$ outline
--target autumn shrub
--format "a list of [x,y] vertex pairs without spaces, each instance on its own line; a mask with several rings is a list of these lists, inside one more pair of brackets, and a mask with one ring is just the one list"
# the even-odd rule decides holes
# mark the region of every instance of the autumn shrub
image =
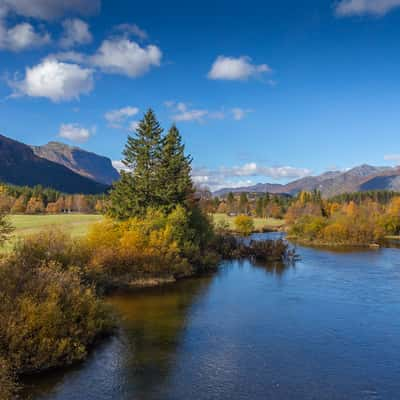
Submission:
[[[384,239],[385,236],[397,231],[398,227],[398,217],[389,215],[383,207],[376,203],[368,201],[358,205],[354,202],[345,203],[341,208],[328,206],[329,212],[324,216],[312,215],[300,213],[298,217],[293,220],[289,227],[288,231],[289,235],[301,241],[318,244],[337,245],[368,245]],[[292,213],[291,218],[295,215]]]
[[15,377],[13,373],[9,363],[5,359],[0,356],[0,400],[12,400],[16,394],[17,386],[15,382]]
[[236,217],[235,216],[234,223],[235,229],[238,233],[243,235],[246,236],[250,235],[254,230],[254,223],[253,219],[249,216],[244,215],[240,215]]
[[18,241],[14,248],[15,258],[19,259],[21,263],[30,268],[49,262],[54,262],[64,268],[68,268],[69,266],[82,267],[87,263],[90,255],[84,242],[78,239],[72,239],[71,236],[56,228],[46,230],[25,237]]
[[85,358],[89,347],[97,337],[109,331],[112,325],[108,310],[96,296],[94,289],[83,284],[80,273],[74,268],[67,268],[54,261],[44,262],[40,264],[28,264],[14,254],[0,263],[0,351],[9,362],[11,367],[18,373],[27,373],[36,372],[58,366],[67,365]]
[[123,222],[107,219],[92,226],[86,238],[87,247],[91,255],[87,269],[88,276],[102,286],[114,282],[130,281],[137,278],[148,277],[179,276],[191,274],[203,266],[215,262],[208,246],[211,239],[212,228],[207,219],[201,220],[202,216],[178,206],[170,213],[164,213],[158,210],[149,209],[144,217],[135,217]]

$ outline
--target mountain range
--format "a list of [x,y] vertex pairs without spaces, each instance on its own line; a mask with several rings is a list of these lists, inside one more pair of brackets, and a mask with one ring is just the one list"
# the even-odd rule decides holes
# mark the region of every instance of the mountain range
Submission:
[[224,188],[214,192],[214,196],[226,196],[229,192],[238,193],[242,192],[263,193],[283,193],[295,195],[301,191],[306,191],[319,190],[324,197],[330,197],[348,192],[352,192],[376,190],[387,190],[400,191],[400,167],[376,167],[365,164],[345,171],[329,171],[317,176],[309,176],[296,180],[284,185],[280,184],[260,183],[252,186],[236,188]]
[[32,147],[4,136],[0,134],[0,181],[11,184],[32,186],[39,185],[50,187],[65,193],[74,193],[95,194],[105,192],[113,181],[118,179],[119,173],[112,167],[111,160],[75,147],[70,147],[60,143],[52,142],[47,145]]

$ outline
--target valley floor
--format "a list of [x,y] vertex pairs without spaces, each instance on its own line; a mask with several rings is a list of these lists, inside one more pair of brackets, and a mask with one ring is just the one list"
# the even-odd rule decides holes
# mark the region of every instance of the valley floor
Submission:
[[57,228],[64,232],[68,233],[75,237],[84,236],[87,232],[91,224],[99,221],[103,218],[101,215],[85,214],[59,214],[55,215],[10,215],[10,221],[15,228],[12,240],[5,245],[9,248],[12,247],[13,243],[20,237],[29,235],[51,228]]

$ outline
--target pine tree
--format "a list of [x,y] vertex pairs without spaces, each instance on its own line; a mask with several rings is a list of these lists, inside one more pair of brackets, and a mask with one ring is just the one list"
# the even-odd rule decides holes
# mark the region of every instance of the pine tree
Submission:
[[160,200],[157,195],[158,188],[161,184],[160,179],[160,168],[162,145],[162,129],[153,111],[150,108],[144,116],[143,120],[139,124],[134,137],[129,136],[128,141],[123,153],[124,157],[123,164],[131,171],[122,173],[120,181],[115,184],[110,196],[110,204],[108,208],[108,214],[115,218],[122,219],[126,219],[130,217],[144,215],[148,207],[160,207]]
[[160,184],[157,188],[157,196],[163,209],[168,212],[178,205],[186,205],[189,198],[194,192],[191,176],[191,164],[192,160],[190,156],[185,156],[185,148],[182,142],[181,136],[177,127],[173,125],[163,140],[161,157],[160,172]]

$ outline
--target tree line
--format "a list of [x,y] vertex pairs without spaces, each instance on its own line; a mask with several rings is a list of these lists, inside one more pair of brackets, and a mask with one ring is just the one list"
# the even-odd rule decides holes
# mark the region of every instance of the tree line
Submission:
[[208,213],[221,213],[231,215],[245,215],[262,218],[283,218],[288,208],[292,201],[291,196],[266,193],[258,194],[260,193],[245,193],[247,192],[237,193],[229,192],[226,197],[214,197],[209,193],[202,191],[201,196],[200,204],[203,210]]
[[107,194],[101,195],[65,194],[50,188],[45,188],[41,186],[29,187],[26,186],[22,187],[4,184],[0,184],[0,213],[10,214],[53,214],[77,212],[80,213],[100,213],[105,209],[107,198]]
[[382,241],[388,236],[395,236],[400,235],[400,194],[388,191],[370,192],[340,195],[330,199],[323,199],[314,193],[303,192],[299,194],[288,209],[285,218],[291,236],[301,241],[317,244],[336,245],[368,245]]

